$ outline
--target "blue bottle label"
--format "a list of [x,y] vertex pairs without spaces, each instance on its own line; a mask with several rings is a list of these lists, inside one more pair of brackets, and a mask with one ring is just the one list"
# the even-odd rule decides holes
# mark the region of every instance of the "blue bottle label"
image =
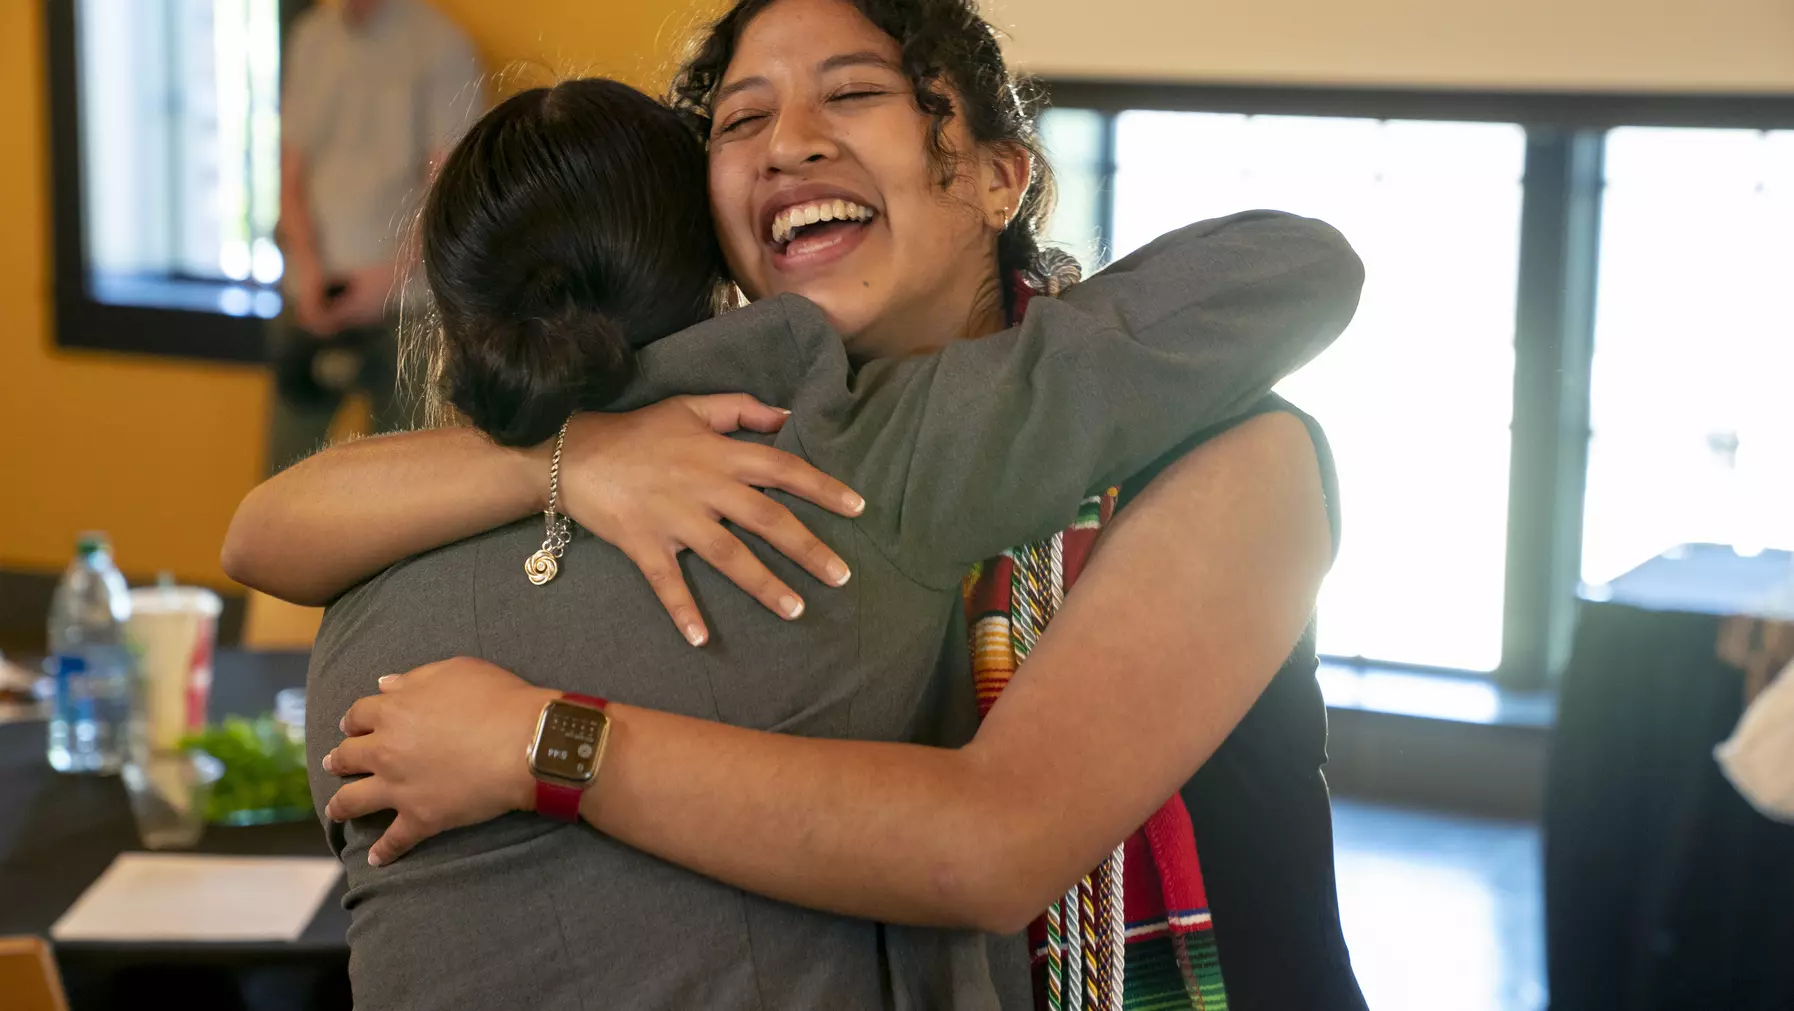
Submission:
[[73,654],[60,654],[51,658],[52,676],[55,690],[53,719],[70,720],[77,718],[76,708],[77,696],[75,681],[87,673],[87,665],[85,657]]

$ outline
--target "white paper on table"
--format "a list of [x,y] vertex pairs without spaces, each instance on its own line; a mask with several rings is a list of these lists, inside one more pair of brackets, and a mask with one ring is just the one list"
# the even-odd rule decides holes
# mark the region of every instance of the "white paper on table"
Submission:
[[244,857],[188,854],[122,853],[51,928],[51,938],[60,941],[294,941],[302,934],[341,872],[341,865],[333,858],[293,857]]
[[1794,825],[1794,663],[1790,663],[1747,707],[1731,737],[1715,748],[1714,754],[1727,778],[1747,801],[1768,819]]

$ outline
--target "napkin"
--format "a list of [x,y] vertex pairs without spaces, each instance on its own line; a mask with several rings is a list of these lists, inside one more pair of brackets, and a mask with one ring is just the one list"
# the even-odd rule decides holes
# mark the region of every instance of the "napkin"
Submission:
[[1794,664],[1790,664],[1748,706],[1731,737],[1715,748],[1715,756],[1727,778],[1747,801],[1767,818],[1794,825]]
[[299,938],[342,871],[334,858],[290,857],[246,857],[188,854],[122,853],[51,928],[51,937],[57,941],[210,942],[293,941]]

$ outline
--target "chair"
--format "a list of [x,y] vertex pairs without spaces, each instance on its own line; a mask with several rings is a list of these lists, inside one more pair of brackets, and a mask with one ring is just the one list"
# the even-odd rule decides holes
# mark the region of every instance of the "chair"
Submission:
[[0,937],[0,994],[6,1011],[69,1011],[60,977],[49,946],[43,939],[32,936],[19,937]]
[[247,596],[242,644],[246,649],[262,651],[310,650],[322,620],[323,609],[301,607],[253,590]]

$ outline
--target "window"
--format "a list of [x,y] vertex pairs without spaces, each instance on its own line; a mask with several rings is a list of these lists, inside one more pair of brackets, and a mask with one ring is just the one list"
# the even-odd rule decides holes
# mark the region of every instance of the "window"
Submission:
[[1073,253],[1088,270],[1105,260],[1103,244],[1107,228],[1105,216],[1108,206],[1105,190],[1108,172],[1108,118],[1088,110],[1055,110],[1042,117],[1040,129],[1045,150],[1054,170],[1059,199],[1051,224],[1050,242]]
[[[1513,124],[1466,123],[1132,110],[1115,117],[1113,217],[1114,253],[1122,256],[1174,226],[1264,206],[1321,218],[1343,229],[1367,263],[1367,281],[1358,317],[1330,351],[1280,386],[1280,391],[1324,423],[1338,458],[1349,532],[1321,600],[1320,649],[1328,655],[1488,672],[1501,660],[1516,280],[1525,132]],[[1053,117],[1096,115],[1078,109],[1049,115],[1049,143],[1065,132]],[[1082,182],[1064,193],[1062,205],[1096,188]],[[1080,208],[1073,235],[1101,216]]]
[[1794,547],[1794,326],[1788,310],[1794,248],[1794,131],[1623,127],[1608,133],[1593,367],[1590,441],[1582,545],[1581,578],[1596,596],[1609,581],[1662,552],[1692,543],[1728,545],[1745,554]]
[[[1345,539],[1319,605],[1321,652],[1344,664],[1492,674],[1508,687],[1543,688],[1567,659],[1579,593],[1601,600],[1618,576],[1685,545],[1724,545],[1742,556],[1794,548],[1794,394],[1794,327],[1785,308],[1794,254],[1794,98],[1665,96],[1280,88],[1057,81],[1042,133],[1061,177],[1061,212],[1052,238],[1097,266],[1187,222],[1263,206],[1322,218],[1343,229],[1365,260],[1368,274],[1359,315],[1333,348],[1278,389],[1325,424],[1339,461]],[[1694,588],[1703,599],[1737,599],[1757,592],[1761,566],[1703,547],[1715,585]]]
[[77,14],[82,169],[89,276],[97,300],[122,304],[175,305],[270,317],[279,311],[279,297],[267,287],[279,281],[282,260],[272,238],[278,212],[278,36],[276,0],[81,0]]
[[50,0],[52,129],[55,166],[58,334],[64,344],[252,359],[261,355],[261,319],[279,314],[281,259],[273,234],[279,211],[279,67],[281,24],[302,5],[289,0]]

